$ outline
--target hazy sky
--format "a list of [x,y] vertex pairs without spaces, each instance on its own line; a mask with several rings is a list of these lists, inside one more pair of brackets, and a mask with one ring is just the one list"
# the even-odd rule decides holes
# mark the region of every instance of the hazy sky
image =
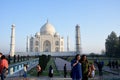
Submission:
[[105,49],[105,40],[109,34],[113,31],[115,31],[119,36],[120,34],[120,0],[0,0],[0,52],[6,52],[8,53],[10,49],[11,24],[12,26],[13,22],[16,26],[16,51],[18,52],[25,51],[26,47],[26,36],[34,35],[35,33],[40,31],[41,26],[45,24],[48,18],[49,21],[55,28],[58,33],[65,38],[65,49],[66,47],[66,39],[68,34],[70,38],[70,50],[75,50],[75,28],[76,24],[80,24],[81,38],[81,44],[83,53],[89,53],[91,52],[100,53],[102,49]]

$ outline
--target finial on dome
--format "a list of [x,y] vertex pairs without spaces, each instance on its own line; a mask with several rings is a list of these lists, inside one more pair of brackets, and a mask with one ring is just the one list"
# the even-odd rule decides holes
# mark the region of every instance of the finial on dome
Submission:
[[76,27],[80,27],[77,23]]
[[79,24],[75,25],[78,26],[79,26]]
[[10,25],[13,27],[15,27],[15,24]]

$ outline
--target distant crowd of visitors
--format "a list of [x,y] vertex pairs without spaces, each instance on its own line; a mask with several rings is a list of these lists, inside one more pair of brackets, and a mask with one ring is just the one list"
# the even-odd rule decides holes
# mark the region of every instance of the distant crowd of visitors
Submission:
[[118,69],[119,67],[118,61],[117,60],[115,61],[113,60],[112,62],[111,59],[108,63],[109,68],[112,69]]
[[97,58],[94,62],[97,67],[98,67],[99,74],[100,78],[99,76],[100,80],[103,80],[103,70],[104,62],[102,61],[98,61],[98,60]]

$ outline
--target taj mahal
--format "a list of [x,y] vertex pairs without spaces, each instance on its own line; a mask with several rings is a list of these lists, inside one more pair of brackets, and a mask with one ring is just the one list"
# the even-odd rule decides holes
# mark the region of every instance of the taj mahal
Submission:
[[34,36],[27,36],[26,45],[26,52],[15,52],[15,26],[16,28],[15,24],[12,25],[11,32],[11,37],[10,50],[10,54],[11,56],[18,55],[42,55],[42,54],[54,56],[73,56],[77,54],[81,54],[81,43],[80,38],[81,40],[80,35],[80,26],[78,25],[75,26],[75,41],[76,39],[75,43],[76,42],[75,46],[76,50],[74,51],[70,51],[69,48],[70,46],[69,37],[67,37],[67,51],[64,50],[64,38],[60,36],[58,32],[56,32],[55,27],[47,20],[45,24],[42,27],[41,25],[40,32],[36,32]]
[[41,28],[39,33],[38,31],[35,35],[36,36],[33,36],[27,39],[27,43],[26,50],[28,52],[63,52],[64,50],[64,38],[59,35],[59,33],[57,33],[53,25],[51,24],[47,21]]

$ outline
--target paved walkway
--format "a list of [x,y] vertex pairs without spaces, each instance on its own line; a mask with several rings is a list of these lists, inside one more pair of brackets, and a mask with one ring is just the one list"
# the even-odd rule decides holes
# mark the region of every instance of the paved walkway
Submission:
[[[31,80],[73,80],[70,78],[66,78],[56,77],[50,78],[46,76],[42,77],[38,77],[40,78],[36,77],[29,77],[26,79]],[[5,80],[23,80],[25,78],[21,77],[16,77],[12,78],[8,78]]]
[[[73,80],[70,78],[63,78],[61,77],[62,78],[58,77],[51,78],[45,77],[38,77],[40,78],[36,77],[29,77],[26,79],[31,80]],[[109,75],[107,76],[103,76],[103,80],[120,80],[120,77],[119,76]],[[21,77],[15,77],[13,78],[8,78],[4,80],[23,80],[25,78]],[[99,76],[96,76],[94,79],[92,78],[88,80],[100,80]]]
[[118,69],[111,69],[107,66],[104,66],[103,69],[103,71],[108,72],[115,75],[120,75],[120,68]]
[[55,63],[58,70],[64,70],[64,64],[66,64],[67,70],[70,71],[71,69],[71,63],[63,59],[59,58],[55,58],[54,61],[55,59]]

